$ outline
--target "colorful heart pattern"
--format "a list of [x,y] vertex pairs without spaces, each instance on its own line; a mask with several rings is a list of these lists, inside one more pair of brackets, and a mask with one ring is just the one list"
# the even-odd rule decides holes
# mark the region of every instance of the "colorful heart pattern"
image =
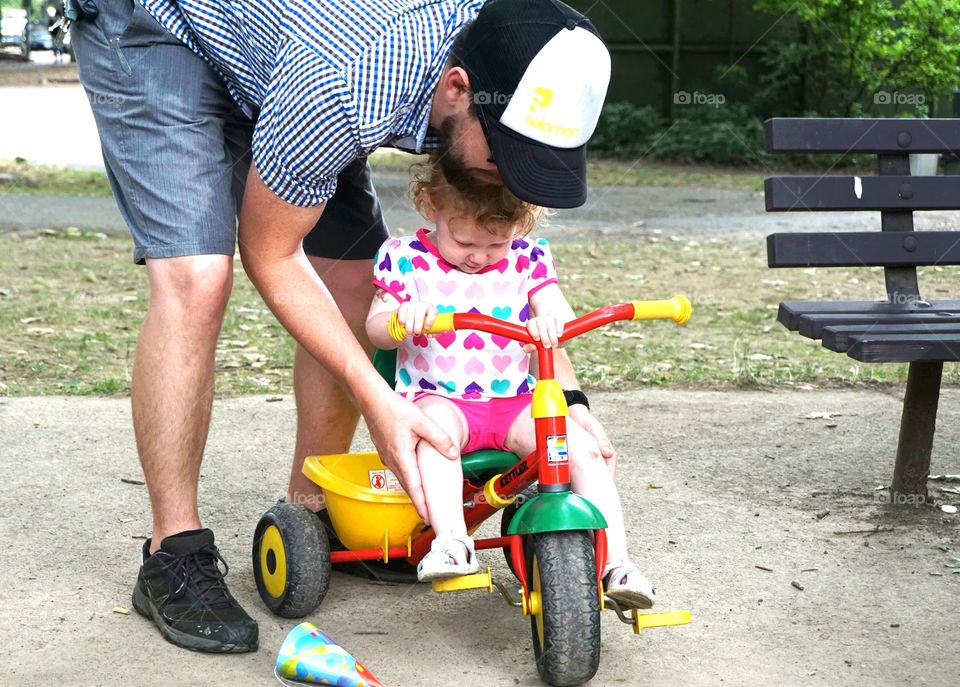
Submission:
[[[401,300],[415,299],[435,304],[438,313],[471,312],[484,314],[518,325],[526,323],[531,316],[528,294],[545,284],[556,283],[556,274],[548,243],[542,239],[515,238],[507,257],[475,274],[466,274],[441,258],[427,231],[422,229],[416,236],[387,240],[375,259],[374,280],[381,285],[386,285]],[[528,374],[530,360],[519,343],[500,335],[465,330],[408,337],[398,349],[397,391],[409,396],[425,392],[444,394],[466,399],[479,399],[531,393],[532,381]]]

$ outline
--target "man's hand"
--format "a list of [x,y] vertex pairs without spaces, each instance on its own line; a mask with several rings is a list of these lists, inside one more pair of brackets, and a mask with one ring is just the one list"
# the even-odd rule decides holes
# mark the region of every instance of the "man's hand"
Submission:
[[616,452],[601,423],[595,418],[587,407],[581,404],[569,405],[569,418],[589,433],[597,442],[608,469],[613,477],[615,476],[616,466]]
[[421,440],[431,444],[442,454],[453,461],[459,458],[459,452],[450,437],[412,403],[391,392],[382,396],[371,411],[364,414],[372,440],[378,450],[381,460],[395,475],[412,501],[419,515],[425,522],[429,522],[429,516],[422,487],[422,482],[417,462],[416,447]]

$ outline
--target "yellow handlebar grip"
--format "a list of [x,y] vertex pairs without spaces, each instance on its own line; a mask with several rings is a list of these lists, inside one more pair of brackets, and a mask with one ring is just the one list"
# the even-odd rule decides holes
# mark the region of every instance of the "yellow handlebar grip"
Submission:
[[433,334],[445,332],[454,331],[455,329],[453,318],[454,313],[438,313],[433,324],[426,333]]
[[406,337],[407,333],[403,325],[399,321],[397,312],[394,312],[389,319],[387,325],[387,329],[388,333],[392,339],[398,342],[402,342]]
[[[455,330],[453,319],[453,313],[438,313],[433,324],[426,333],[433,334]],[[397,312],[394,312],[389,319],[387,325],[388,332],[392,339],[398,342],[402,342],[407,336],[407,332],[405,328],[399,321]]]
[[633,301],[635,311],[633,320],[671,319],[678,324],[685,324],[690,318],[692,311],[692,307],[686,296],[678,295],[670,299],[647,301]]

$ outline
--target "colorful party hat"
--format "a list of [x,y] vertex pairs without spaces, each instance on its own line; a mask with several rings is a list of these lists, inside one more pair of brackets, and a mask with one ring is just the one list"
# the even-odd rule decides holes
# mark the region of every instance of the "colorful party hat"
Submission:
[[311,623],[304,622],[292,629],[281,646],[276,663],[276,674],[282,680],[286,678],[300,682],[345,687],[385,687],[376,677],[369,673],[363,665],[328,636]]

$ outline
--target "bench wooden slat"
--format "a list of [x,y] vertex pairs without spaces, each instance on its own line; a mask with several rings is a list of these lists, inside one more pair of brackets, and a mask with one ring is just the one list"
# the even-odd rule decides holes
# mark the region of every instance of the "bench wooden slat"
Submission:
[[797,330],[801,335],[809,338],[818,339],[822,338],[824,328],[828,326],[841,325],[860,325],[883,324],[887,325],[904,324],[942,323],[951,320],[960,321],[960,313],[943,313],[910,311],[908,312],[881,314],[840,314],[818,315],[804,315],[799,318]]
[[852,358],[864,362],[935,362],[960,360],[960,335],[918,334],[866,334],[851,345],[847,353]]
[[813,211],[940,210],[957,208],[960,195],[960,177],[952,176],[819,176],[793,176],[789,177],[767,177],[764,182],[766,211]]
[[960,336],[960,321],[944,323],[896,324],[883,324],[835,325],[824,327],[822,334],[822,343],[824,347],[837,352],[847,352],[851,345],[867,334],[881,335],[886,334],[931,334]]
[[815,152],[930,153],[960,151],[960,128],[956,119],[943,118],[931,119],[892,119],[830,118],[771,118],[764,123],[766,149],[772,152]]
[[960,265],[960,232],[874,232],[775,233],[767,236],[768,267],[820,267],[903,266]]
[[[799,319],[804,316],[813,315],[885,315],[883,316],[908,313],[918,313],[931,314],[960,312],[960,300],[937,300],[914,304],[892,304],[886,301],[784,301],[779,304],[778,321],[793,332],[799,329]],[[838,321],[834,324],[844,324]]]

